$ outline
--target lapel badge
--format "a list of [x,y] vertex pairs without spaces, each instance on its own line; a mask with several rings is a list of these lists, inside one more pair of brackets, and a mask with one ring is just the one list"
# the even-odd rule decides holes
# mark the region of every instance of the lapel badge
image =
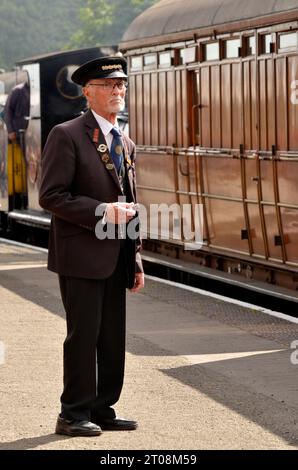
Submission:
[[105,153],[101,156],[101,160],[105,163],[109,162],[109,155]]
[[110,163],[108,163],[107,162],[106,167],[108,170],[113,170],[114,168],[114,164]]
[[106,152],[107,150],[107,145],[103,144],[100,144],[97,149],[98,151],[102,152]]

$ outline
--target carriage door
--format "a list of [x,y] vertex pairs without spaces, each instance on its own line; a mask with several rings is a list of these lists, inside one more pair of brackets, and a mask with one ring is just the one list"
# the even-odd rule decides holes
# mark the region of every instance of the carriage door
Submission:
[[186,249],[197,249],[190,241],[190,234],[195,234],[196,241],[200,240],[199,245],[203,237],[200,233],[202,224],[200,208],[200,189],[198,165],[199,165],[197,151],[199,144],[199,101],[198,92],[199,70],[185,70],[176,70],[176,91],[177,113],[177,148],[175,149],[177,166],[176,174],[177,188],[177,200],[180,204],[182,221],[182,238]]
[[[260,213],[264,245],[263,252],[258,249],[258,245],[253,240],[254,248],[254,254],[260,254],[271,261],[298,264],[298,256],[297,251],[298,237],[296,227],[298,215],[298,179],[296,170],[298,149],[298,134],[297,130],[298,114],[298,107],[296,98],[298,80],[297,31],[271,32],[259,35],[258,42],[257,61],[256,104],[258,120],[256,143],[256,160],[247,160],[247,178],[248,198],[257,200],[259,204],[259,212],[255,206],[255,219],[250,207],[250,220],[255,220]],[[255,173],[250,172],[250,168],[255,168]]]
[[277,217],[277,225],[276,230],[271,236],[275,247],[280,249],[284,261],[298,268],[298,232],[297,228],[298,212],[298,175],[297,170],[298,148],[298,57],[297,53],[298,41],[298,30],[287,30],[275,34],[276,48],[277,52],[275,56],[275,96],[276,110],[275,116],[276,122],[276,145],[273,172],[275,187],[275,205]]

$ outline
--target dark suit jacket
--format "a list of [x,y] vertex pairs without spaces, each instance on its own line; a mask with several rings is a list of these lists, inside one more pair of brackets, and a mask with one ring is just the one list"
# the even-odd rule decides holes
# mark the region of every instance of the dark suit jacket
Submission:
[[[105,143],[104,137],[90,109],[84,115],[54,127],[48,137],[42,156],[42,172],[40,192],[40,206],[52,213],[49,246],[48,269],[63,275],[83,278],[102,279],[109,277],[115,269],[119,253],[121,241],[117,238],[99,240],[95,234],[95,227],[97,223],[101,223],[99,217],[95,215],[95,210],[99,204],[117,201],[122,192],[115,170],[107,169],[106,162],[102,161],[101,156],[94,142],[94,129],[99,129],[99,143]],[[124,140],[127,181],[126,200],[136,202],[135,173],[134,169],[135,155],[135,145],[127,136],[123,135]],[[132,287],[136,271],[140,273],[143,269],[139,252],[140,246],[139,238],[135,241],[127,238],[125,242],[125,248],[129,278],[128,287]]]
[[12,90],[7,100],[4,111],[4,120],[6,124],[8,133],[15,132],[18,134],[21,129],[26,130],[29,121],[24,118],[28,117],[30,113],[30,92],[28,82],[16,85]]

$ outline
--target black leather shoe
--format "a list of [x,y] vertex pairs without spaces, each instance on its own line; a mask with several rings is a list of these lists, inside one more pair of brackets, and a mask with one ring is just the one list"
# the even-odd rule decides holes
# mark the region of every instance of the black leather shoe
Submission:
[[136,430],[138,425],[136,421],[124,419],[119,417],[114,417],[116,418],[109,418],[94,420],[102,429],[103,430],[108,430],[113,431],[111,430],[119,431],[123,430],[124,431]]
[[64,419],[59,416],[57,420],[56,426],[55,433],[64,435],[73,436],[73,437],[78,436],[84,437],[85,436],[99,436],[102,432],[100,426],[89,421],[69,420]]

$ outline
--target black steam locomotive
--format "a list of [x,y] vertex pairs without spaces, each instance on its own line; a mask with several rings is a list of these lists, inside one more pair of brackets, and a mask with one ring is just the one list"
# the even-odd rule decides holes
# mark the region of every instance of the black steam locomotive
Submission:
[[[50,222],[50,216],[40,208],[38,201],[38,192],[40,177],[40,166],[41,154],[49,132],[55,125],[73,118],[81,114],[86,108],[87,104],[80,87],[73,83],[70,78],[74,69],[84,62],[102,56],[117,54],[117,46],[107,46],[45,54],[21,61],[17,64],[16,72],[0,74],[0,234],[17,239],[33,242],[37,233],[45,232],[45,240]],[[30,112],[26,118],[28,125],[25,133],[20,130],[20,140],[19,145],[14,145],[8,141],[7,131],[3,118],[3,111],[6,99],[13,86],[23,81],[28,81],[30,89]],[[124,112],[122,124],[126,121]]]

